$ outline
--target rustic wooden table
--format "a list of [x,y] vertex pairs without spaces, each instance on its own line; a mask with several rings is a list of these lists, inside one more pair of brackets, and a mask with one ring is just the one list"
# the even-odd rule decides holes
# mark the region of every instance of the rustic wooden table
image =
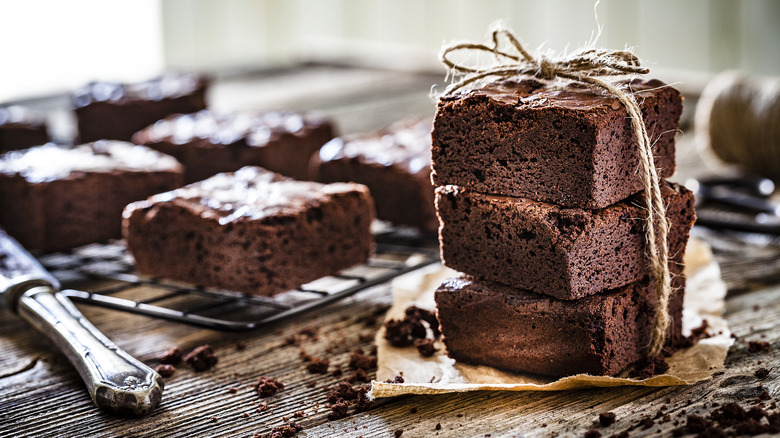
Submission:
[[[86,305],[78,305],[87,318],[113,341],[139,359],[154,366],[158,354],[175,345],[187,351],[206,342],[214,347],[220,363],[212,370],[198,373],[182,365],[167,381],[162,404],[153,414],[141,419],[114,418],[97,410],[90,400],[78,375],[53,345],[6,309],[0,310],[0,436],[243,436],[264,435],[290,418],[305,428],[297,436],[391,437],[401,429],[403,436],[581,436],[594,427],[606,436],[629,430],[630,436],[670,435],[692,413],[706,415],[718,404],[736,401],[747,408],[766,390],[773,400],[780,390],[780,247],[770,239],[753,239],[694,230],[712,244],[730,290],[725,317],[737,339],[726,360],[726,369],[708,381],[686,387],[593,389],[551,393],[513,393],[489,392],[413,397],[379,401],[370,411],[329,422],[326,393],[345,377],[309,374],[300,355],[301,348],[313,356],[330,358],[332,371],[338,364],[349,375],[349,354],[359,347],[371,353],[374,334],[391,299],[386,286],[366,291],[316,312],[272,328],[242,333],[219,332]],[[407,115],[432,115],[434,106],[428,95],[432,83],[441,83],[443,76],[314,66],[248,78],[236,77],[219,80],[212,96],[214,106],[225,108],[290,108],[320,111],[336,118],[345,133],[377,128]],[[679,156],[680,179],[709,171],[691,144],[690,134],[680,139]],[[285,390],[263,400],[252,389],[259,375],[273,376],[285,383]],[[61,135],[68,135],[69,118],[62,98],[36,102],[55,111]],[[597,426],[599,412],[614,411],[618,421],[610,427]],[[769,351],[748,353],[748,341],[768,341]],[[285,345],[290,336],[299,338],[299,346]],[[313,338],[300,333],[312,327],[318,333]],[[758,368],[768,368],[768,377],[756,377]],[[654,420],[648,428],[638,424],[647,416]],[[659,411],[670,415],[671,421],[665,421]]]

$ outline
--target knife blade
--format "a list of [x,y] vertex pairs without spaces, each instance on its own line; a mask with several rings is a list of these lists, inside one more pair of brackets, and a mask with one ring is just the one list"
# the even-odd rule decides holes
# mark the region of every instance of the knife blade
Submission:
[[60,284],[46,269],[15,240],[0,228],[0,302],[5,302],[8,308],[49,338],[65,355],[78,372],[86,385],[93,402],[100,408],[117,415],[134,417],[146,415],[156,408],[161,400],[164,384],[159,374],[118,347],[89,322],[68,299],[59,293]]

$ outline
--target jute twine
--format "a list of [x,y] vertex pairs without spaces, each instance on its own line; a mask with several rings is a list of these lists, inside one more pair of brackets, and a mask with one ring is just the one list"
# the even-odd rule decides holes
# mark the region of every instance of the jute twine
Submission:
[[[667,236],[669,227],[650,142],[640,109],[632,94],[601,79],[609,77],[648,73],[649,69],[640,67],[640,60],[629,51],[609,51],[590,49],[583,50],[563,59],[553,60],[540,56],[535,58],[528,53],[509,30],[499,29],[492,32],[492,46],[469,43],[456,44],[444,49],[441,56],[442,61],[449,69],[455,80],[445,91],[444,96],[488,80],[527,76],[547,80],[561,78],[592,85],[607,91],[616,97],[626,109],[638,141],[638,152],[644,191],[646,241],[658,304],[650,348],[650,355],[659,355],[663,348],[669,323],[668,304],[671,292],[671,284],[668,266],[668,253]],[[447,56],[456,51],[472,51],[485,52],[494,55],[497,65],[482,67],[471,67],[454,62]],[[499,39],[504,36],[516,53],[512,53],[499,47]]]
[[704,147],[705,157],[712,153],[726,163],[736,164],[746,170],[774,178],[780,177],[780,77],[755,77],[737,72],[726,72],[718,75],[707,84],[696,107],[696,132],[700,145]]

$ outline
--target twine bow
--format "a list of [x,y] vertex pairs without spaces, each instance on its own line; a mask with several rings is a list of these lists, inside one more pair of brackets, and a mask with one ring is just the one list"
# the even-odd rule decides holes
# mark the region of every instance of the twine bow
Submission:
[[[667,236],[669,227],[650,142],[640,109],[633,95],[599,78],[637,74],[647,74],[649,69],[641,67],[639,59],[629,51],[609,51],[590,49],[579,52],[565,59],[554,61],[541,56],[536,59],[526,51],[512,33],[507,30],[499,29],[492,32],[492,47],[481,44],[463,43],[446,48],[441,55],[442,61],[451,71],[463,78],[447,87],[444,94],[449,95],[474,83],[489,78],[506,78],[520,76],[529,76],[547,80],[562,78],[593,85],[607,91],[616,97],[626,109],[638,141],[638,152],[644,192],[646,240],[658,303],[650,348],[650,355],[658,355],[662,351],[669,323],[668,304],[671,293],[671,283],[668,265],[668,253]],[[474,68],[455,63],[448,58],[449,53],[462,50],[487,52],[494,55],[499,65],[483,68]],[[499,47],[499,36],[504,36],[518,54],[509,53]]]

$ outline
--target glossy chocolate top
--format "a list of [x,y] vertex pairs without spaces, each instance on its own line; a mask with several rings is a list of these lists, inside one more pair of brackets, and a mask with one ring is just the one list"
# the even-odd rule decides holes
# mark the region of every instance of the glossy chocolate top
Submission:
[[87,172],[101,172],[124,171],[143,172],[180,170],[181,166],[174,158],[143,146],[138,146],[126,142],[103,140],[97,142],[80,145],[70,149],[50,144],[17,151],[11,151],[0,156],[0,174],[21,176],[31,183],[37,183],[68,178],[72,173]]
[[273,216],[295,215],[312,206],[317,206],[335,194],[353,192],[364,192],[367,196],[368,190],[364,185],[349,183],[340,183],[324,184],[313,182],[298,181],[259,167],[248,166],[231,173],[221,173],[202,181],[168,192],[156,195],[137,204],[143,207],[156,203],[165,203],[170,202],[191,210],[203,217],[217,219],[221,225],[240,220],[259,220]]
[[[623,106],[618,100],[606,90],[583,84],[571,82],[564,85],[560,82],[542,82],[535,79],[524,79],[520,80],[510,79],[495,82],[488,84],[483,87],[458,94],[446,99],[465,99],[475,96],[484,96],[503,103],[520,107],[531,108],[538,108],[555,107],[576,110],[590,110],[601,107],[609,107],[616,110]],[[638,78],[630,81],[618,81],[617,85],[640,97],[644,94],[666,86],[662,81],[655,79],[646,80]]]
[[193,114],[172,115],[161,120],[139,132],[133,137],[133,141],[140,144],[150,144],[164,142],[175,144],[187,144],[199,139],[206,139],[213,144],[230,144],[245,139],[248,146],[262,146],[283,134],[302,135],[315,128],[327,123],[324,119],[287,111],[275,111],[260,113],[217,113],[207,109]]
[[75,108],[83,107],[95,102],[124,102],[157,101],[185,96],[207,86],[207,81],[204,77],[193,74],[169,74],[144,82],[128,84],[100,81],[92,82],[75,91],[72,96],[72,101]]
[[412,119],[399,122],[384,130],[369,134],[346,138],[335,138],[320,148],[319,157],[323,162],[356,158],[360,160],[385,166],[396,165],[404,166],[412,173],[423,171],[428,172],[431,164],[431,133],[432,125],[430,120]]

